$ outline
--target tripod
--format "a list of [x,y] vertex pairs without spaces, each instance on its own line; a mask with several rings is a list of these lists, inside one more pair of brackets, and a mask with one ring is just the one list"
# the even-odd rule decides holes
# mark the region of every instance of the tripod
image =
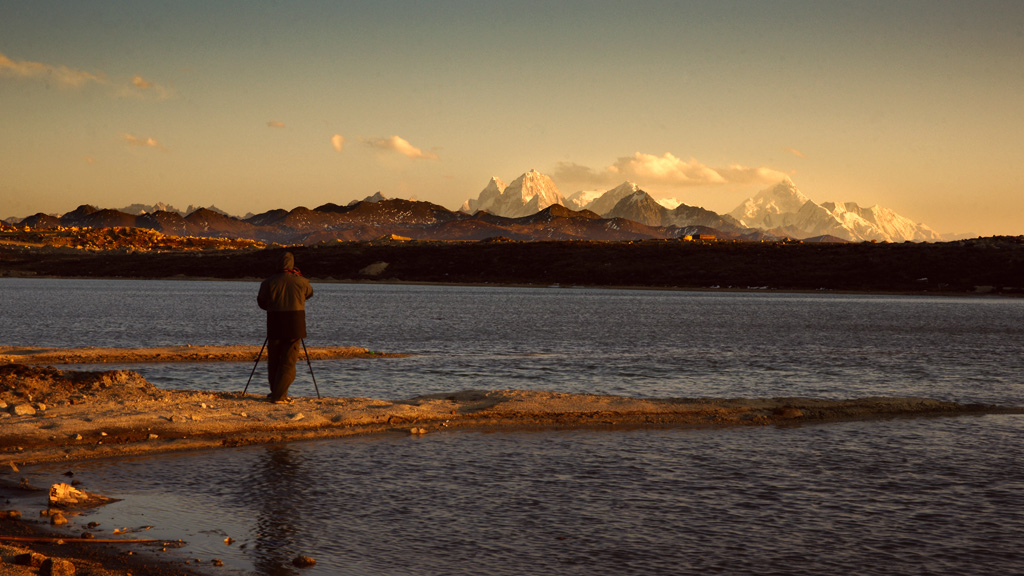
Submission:
[[[243,391],[243,396],[247,391],[248,387],[254,374],[264,350],[266,347],[270,337],[267,337],[264,342],[254,364],[253,368],[248,379],[245,387]],[[321,398],[311,364],[309,354],[303,339],[300,339],[305,355],[311,376],[319,400]]]

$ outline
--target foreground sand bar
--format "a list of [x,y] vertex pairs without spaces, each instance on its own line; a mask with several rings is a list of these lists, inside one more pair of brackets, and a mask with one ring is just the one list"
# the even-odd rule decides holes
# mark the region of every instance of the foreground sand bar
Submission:
[[[403,400],[383,400],[363,398],[295,398],[292,404],[271,404],[260,394],[159,389],[131,370],[69,372],[36,364],[50,362],[106,362],[252,360],[259,350],[254,347],[183,347],[150,349],[54,349],[0,348],[0,465],[72,460],[384,433],[421,434],[457,429],[485,429],[686,427],[792,425],[843,420],[1024,412],[1024,408],[986,405],[967,405],[921,398],[867,398],[844,400],[801,398],[735,399],[642,399],[612,396],[514,390],[475,390],[420,396]],[[358,348],[316,349],[318,358],[388,357]]]

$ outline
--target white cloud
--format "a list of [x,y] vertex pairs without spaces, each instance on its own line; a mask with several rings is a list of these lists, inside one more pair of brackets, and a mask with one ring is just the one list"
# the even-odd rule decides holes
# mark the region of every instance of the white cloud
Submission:
[[659,156],[637,152],[631,157],[622,157],[606,169],[611,173],[625,176],[629,180],[657,182],[674,185],[696,185],[721,184],[727,182],[718,172],[692,159],[688,162],[680,159],[669,153]]
[[122,136],[128,145],[132,146],[153,148],[166,151],[164,147],[153,138],[148,138],[142,139],[131,134],[125,133]]
[[361,139],[366,145],[376,148],[396,152],[412,159],[430,159],[435,160],[440,158],[436,154],[425,152],[418,148],[413,146],[406,140],[396,135],[386,138]]
[[54,65],[23,60],[17,61],[11,59],[0,52],[0,76],[12,76],[18,78],[52,80],[61,86],[70,87],[80,87],[91,82],[102,84],[106,82],[105,76],[101,74],[96,74],[69,68],[63,65]]
[[342,152],[343,147],[345,142],[345,138],[339,134],[334,134],[331,138],[331,142],[334,149],[338,152]]
[[767,183],[772,184],[789,179],[789,174],[766,167],[762,167],[752,168],[734,164],[726,168],[721,168],[717,170],[729,183],[738,184],[744,184]]
[[766,167],[749,167],[733,164],[723,168],[710,167],[693,158],[685,161],[668,152],[660,156],[639,152],[631,156],[621,157],[602,171],[574,163],[560,162],[554,170],[555,179],[583,186],[613,186],[627,180],[635,182],[642,186],[655,184],[672,187],[716,186],[730,184],[775,183],[788,178],[788,174]]

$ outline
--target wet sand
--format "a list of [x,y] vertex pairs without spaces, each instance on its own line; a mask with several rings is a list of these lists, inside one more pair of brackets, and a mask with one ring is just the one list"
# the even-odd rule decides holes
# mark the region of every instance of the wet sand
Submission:
[[[432,434],[463,430],[502,430],[591,428],[613,430],[656,427],[791,426],[851,420],[1024,412],[1022,407],[967,405],[921,398],[867,398],[840,400],[801,398],[731,399],[699,398],[642,399],[613,396],[515,390],[471,390],[394,400],[329,397],[296,397],[291,404],[270,404],[262,394],[159,389],[131,370],[90,372],[63,371],[45,364],[119,363],[213,361],[252,361],[260,349],[249,346],[226,347],[184,346],[153,349],[80,349],[0,348],[0,482],[17,483],[17,467],[40,462],[67,461],[372,434]],[[311,358],[387,358],[362,348],[310,348]],[[0,520],[0,536],[39,530],[22,522]],[[8,564],[9,550],[0,546],[0,575],[35,573]],[[107,550],[106,561],[128,561],[122,550]],[[77,558],[85,554],[49,545],[51,552]],[[153,566],[154,574],[172,573],[168,567]]]

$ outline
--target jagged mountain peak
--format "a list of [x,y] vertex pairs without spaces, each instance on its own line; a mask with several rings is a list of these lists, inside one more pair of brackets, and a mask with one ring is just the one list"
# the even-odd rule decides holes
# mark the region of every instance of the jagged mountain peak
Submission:
[[603,216],[609,214],[622,199],[640,190],[639,186],[635,183],[627,181],[607,191],[602,195],[583,207]]
[[555,183],[550,177],[535,170],[531,170],[518,177],[506,186],[499,178],[493,177],[477,198],[466,201],[462,208],[462,212],[473,213],[484,210],[496,215],[512,218],[517,218],[533,214],[555,204],[564,204],[564,200]]

